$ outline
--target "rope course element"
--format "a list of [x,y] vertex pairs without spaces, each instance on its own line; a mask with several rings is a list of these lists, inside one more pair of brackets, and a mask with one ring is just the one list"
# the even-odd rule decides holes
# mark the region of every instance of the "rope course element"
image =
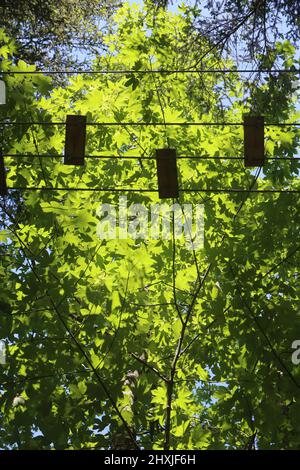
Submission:
[[145,70],[124,69],[126,70],[52,70],[18,71],[20,70],[12,71],[1,71],[0,74],[5,75],[38,75],[36,74],[51,75],[61,74],[70,75],[76,75],[85,74],[94,75],[101,74],[99,75],[112,74],[110,75],[137,74],[143,75],[152,74],[173,74],[177,73],[184,74],[196,74],[203,73],[201,74],[228,73],[261,73],[265,74],[272,73],[287,73],[298,74],[300,73],[300,69],[235,69],[192,69],[188,70],[184,69],[167,69]]
[[[150,160],[154,160],[157,158],[155,156],[143,157],[144,156],[132,155],[85,155],[85,159],[116,159],[123,160],[121,159],[136,160],[141,160],[145,161]],[[181,159],[209,160],[233,160],[244,161],[244,157],[234,156],[200,156],[195,155],[187,156],[179,156],[175,157],[180,160]],[[44,154],[40,155],[34,154],[24,154],[20,153],[16,154],[8,154],[3,154],[3,157],[16,158],[46,158],[63,158],[63,155],[55,154]],[[300,157],[266,157],[266,161],[270,160],[271,161],[295,161],[300,160]]]
[[[127,126],[186,126],[221,126],[244,126],[244,123],[240,122],[141,122],[143,121],[135,122],[117,122],[87,122],[86,126],[96,127],[107,126],[120,126],[118,127]],[[1,121],[0,126],[31,126],[35,125],[44,126],[66,126],[66,122],[36,122],[32,121],[26,122],[21,122]],[[269,123],[265,123],[265,127],[287,127],[300,126],[300,122],[282,123],[278,123],[273,122]]]
[[[128,192],[151,193],[157,193],[158,189],[152,188],[148,189],[142,188],[100,188],[56,187],[41,187],[31,186],[27,187],[21,186],[23,187],[12,187],[7,189],[11,190],[34,191],[77,191],[100,192]],[[300,189],[290,190],[257,189],[253,189],[227,188],[218,188],[214,189],[206,188],[203,189],[199,188],[183,188],[178,190],[181,193],[264,193],[287,194],[300,194]]]

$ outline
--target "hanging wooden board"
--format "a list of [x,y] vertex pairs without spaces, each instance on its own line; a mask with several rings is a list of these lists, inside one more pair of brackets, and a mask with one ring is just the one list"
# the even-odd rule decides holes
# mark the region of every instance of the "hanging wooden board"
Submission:
[[4,81],[0,80],[0,105],[5,105],[6,103],[6,85]]
[[263,166],[265,161],[264,148],[264,117],[260,116],[244,116],[244,159],[245,167],[252,167]]
[[2,153],[0,153],[0,194],[1,196],[5,196],[8,194],[6,180],[6,174],[5,170],[4,159]]
[[64,164],[71,165],[84,165],[85,146],[86,136],[86,116],[76,115],[67,115],[66,124],[65,149]]
[[157,149],[156,151],[157,173],[158,181],[159,197],[163,199],[164,198],[176,198],[179,196],[178,183],[177,171],[176,156],[176,150],[167,148],[165,149]]

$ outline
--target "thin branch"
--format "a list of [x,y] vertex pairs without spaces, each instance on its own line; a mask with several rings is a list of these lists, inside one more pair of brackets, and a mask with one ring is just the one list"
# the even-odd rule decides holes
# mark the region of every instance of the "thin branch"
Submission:
[[141,363],[153,372],[161,379],[165,382],[167,383],[168,381],[168,379],[158,371],[158,369],[149,364],[149,363],[134,353],[131,353],[131,356],[135,358],[135,359]]

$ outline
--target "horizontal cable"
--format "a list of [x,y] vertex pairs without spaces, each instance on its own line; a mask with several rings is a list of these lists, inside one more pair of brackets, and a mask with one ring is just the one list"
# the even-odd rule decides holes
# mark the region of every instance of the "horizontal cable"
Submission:
[[[86,159],[121,159],[136,160],[156,160],[156,156],[143,157],[145,156],[109,155],[85,155]],[[245,157],[231,156],[183,156],[179,155],[176,157],[178,160],[183,159],[210,160],[236,160],[243,161]],[[20,153],[18,154],[3,154],[3,157],[16,158],[53,158],[64,158],[64,155],[44,154],[39,155],[35,154],[24,154]],[[265,160],[294,161],[300,160],[300,157],[266,157]]]
[[262,69],[264,70],[256,69],[250,70],[246,69],[174,69],[138,70],[126,69],[128,70],[58,70],[52,70],[44,71],[40,70],[30,71],[1,71],[0,73],[6,75],[12,74],[29,75],[34,75],[38,74],[49,75],[61,74],[70,75],[87,74],[91,75],[100,74],[115,74],[119,75],[126,74],[139,74],[143,75],[148,74],[171,74],[178,73],[182,74],[215,73],[262,73],[266,74],[271,73],[291,73],[298,74],[300,73],[300,69]]
[[[112,126],[120,126],[118,127],[127,126],[184,126],[242,126],[246,125],[242,122],[143,122],[138,122],[87,122],[86,125],[91,127]],[[0,126],[31,126],[35,125],[44,126],[66,126],[66,122],[17,122],[1,121]],[[265,123],[264,126],[267,127],[285,127],[300,126],[300,122],[293,122],[291,123]]]
[[[9,190],[40,191],[69,191],[108,192],[129,192],[152,193],[157,193],[158,189],[131,188],[89,188],[67,187],[36,187],[20,187],[8,188]],[[190,193],[194,192],[207,193],[267,193],[296,194],[300,194],[300,190],[278,190],[264,189],[260,190],[238,189],[231,188],[227,189],[212,189],[184,188],[179,190],[179,192],[184,193]]]

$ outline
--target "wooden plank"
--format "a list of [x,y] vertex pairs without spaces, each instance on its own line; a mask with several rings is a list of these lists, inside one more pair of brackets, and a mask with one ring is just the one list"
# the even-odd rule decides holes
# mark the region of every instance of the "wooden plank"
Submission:
[[263,166],[265,161],[264,148],[264,117],[260,116],[244,116],[244,159],[245,167],[252,167]]
[[4,159],[2,153],[0,153],[0,194],[1,196],[5,196],[8,194],[6,180],[6,174],[5,170]]
[[0,105],[5,105],[6,103],[6,85],[4,81],[0,80]]
[[64,164],[71,165],[84,165],[85,146],[86,136],[86,116],[76,115],[67,115],[66,126],[65,147]]
[[156,151],[157,173],[158,181],[159,197],[163,199],[164,198],[176,198],[179,196],[178,183],[177,169],[176,158],[176,150],[167,148],[165,149],[157,149]]

